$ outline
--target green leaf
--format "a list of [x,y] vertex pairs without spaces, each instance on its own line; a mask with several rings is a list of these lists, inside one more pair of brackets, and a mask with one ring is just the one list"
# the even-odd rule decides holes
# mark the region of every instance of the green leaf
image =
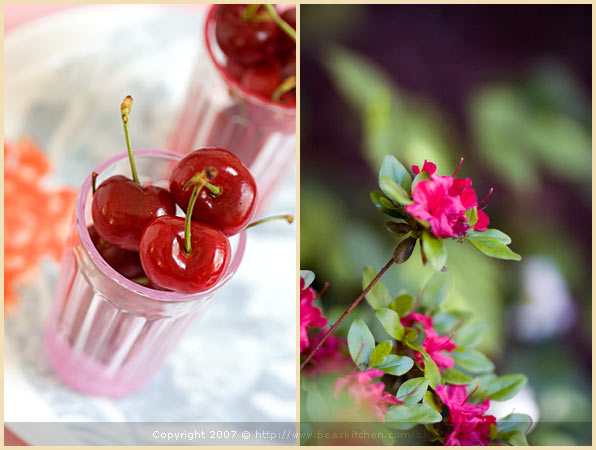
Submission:
[[524,434],[528,432],[532,423],[531,417],[525,414],[517,413],[512,413],[498,420],[498,426],[499,434],[507,433],[513,431],[518,431]]
[[379,172],[379,183],[381,186],[383,177],[387,177],[399,185],[406,193],[410,192],[412,180],[410,174],[400,162],[392,155],[387,155],[384,159]]
[[306,289],[311,285],[315,278],[315,274],[312,271],[308,270],[300,270],[300,277],[305,280],[304,281],[304,285],[303,289]]
[[429,385],[434,389],[435,389],[437,385],[441,384],[441,375],[436,364],[432,358],[425,352],[421,352],[424,360],[424,372],[425,378],[429,381]]
[[483,231],[475,231],[473,230],[468,233],[468,237],[483,238],[493,238],[497,240],[506,245],[511,244],[511,239],[508,235],[497,229],[487,229]]
[[363,363],[368,363],[371,354],[375,346],[375,341],[373,336],[369,329],[362,319],[358,318],[353,321],[353,322],[349,330],[347,338],[348,344],[349,352],[355,364],[358,366]]
[[478,219],[478,214],[477,209],[478,208],[474,207],[467,210],[466,209],[465,216],[466,218],[469,226],[472,227],[477,223]]
[[389,305],[389,307],[398,313],[400,317],[406,316],[411,310],[414,305],[415,299],[409,293],[404,293],[395,298]]
[[455,369],[447,369],[442,372],[442,376],[443,382],[455,385],[465,385],[469,384],[472,380],[471,376],[463,373]]
[[487,324],[483,323],[475,323],[473,324],[465,324],[460,327],[455,333],[454,340],[458,346],[465,347],[474,347],[480,343],[484,335],[488,328]]
[[[385,285],[380,281],[377,282],[366,295],[366,299],[371,306],[375,309],[387,307],[391,300],[390,295]],[[362,282],[362,289],[364,290],[373,280],[377,275],[377,273],[373,267],[367,266],[363,269]]]
[[423,398],[428,388],[428,380],[422,377],[413,378],[406,381],[400,386],[397,392],[396,397],[407,405],[412,405],[420,402]]
[[406,215],[401,212],[391,201],[390,199],[385,196],[382,192],[378,191],[374,191],[369,194],[373,203],[379,211],[394,218],[405,219]]
[[430,232],[425,230],[422,235],[422,243],[423,249],[431,265],[435,271],[441,271],[447,260],[447,251],[442,239],[433,236]]
[[447,298],[449,290],[449,274],[446,272],[440,272],[435,274],[428,280],[423,289],[420,305],[425,308],[431,310],[440,306]]
[[522,433],[519,431],[515,430],[510,432],[506,434],[507,438],[503,439],[511,445],[516,446],[526,446],[530,445],[528,444],[526,436]]
[[472,235],[468,235],[467,238],[477,249],[488,256],[501,259],[510,260],[521,260],[521,256],[511,250],[499,240],[492,237]]
[[375,314],[381,323],[383,327],[388,334],[395,339],[399,341],[403,339],[404,335],[404,328],[401,323],[399,316],[394,310],[387,308],[381,308],[375,310]]
[[435,410],[440,413],[441,412],[441,408],[439,407],[435,401],[432,391],[428,390],[424,393],[423,404],[427,405],[431,407]]
[[435,330],[441,335],[450,333],[459,323],[463,321],[468,320],[474,315],[471,311],[459,310],[452,310],[448,311],[440,310],[433,314],[433,322]]
[[413,181],[411,188],[413,193],[414,191],[416,186],[420,181],[429,180],[430,180],[430,176],[427,171],[422,171],[416,175]]
[[411,199],[406,191],[398,184],[394,181],[388,177],[382,176],[379,184],[382,191],[392,200],[399,204],[404,205],[408,205],[414,203]]
[[370,356],[369,367],[373,367],[378,365],[382,363],[392,350],[392,341],[387,340],[378,344],[373,351]]
[[482,353],[474,349],[469,349],[459,350],[457,349],[450,354],[454,359],[456,364],[466,371],[472,373],[479,373],[488,372],[494,370],[494,364]]
[[491,400],[498,401],[502,401],[507,400],[515,396],[527,383],[527,377],[522,374],[511,374],[509,375],[505,375],[494,379],[489,382],[487,387],[488,391],[488,395]]
[[412,359],[406,356],[401,356],[390,354],[385,359],[382,363],[375,367],[379,369],[386,373],[391,375],[400,376],[406,373],[413,367],[414,363]]
[[436,423],[442,420],[441,414],[428,405],[422,404],[416,404],[414,405],[399,405],[391,407],[385,415],[385,420],[388,422],[403,422],[421,424]]

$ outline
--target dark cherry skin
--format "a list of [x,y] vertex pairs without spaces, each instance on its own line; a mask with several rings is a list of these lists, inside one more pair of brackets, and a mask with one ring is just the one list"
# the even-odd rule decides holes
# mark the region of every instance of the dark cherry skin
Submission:
[[[278,42],[276,51],[283,55],[293,50],[295,51],[296,45],[294,41],[284,32],[280,30],[278,34]],[[291,8],[284,11],[279,16],[285,21],[296,31],[296,8]],[[295,52],[293,57],[295,58]]]
[[92,216],[95,227],[100,236],[109,243],[130,251],[139,251],[139,246],[142,233],[145,227],[155,218],[165,215],[175,215],[176,209],[174,200],[167,190],[156,186],[143,186],[122,175],[116,175],[105,180],[97,189],[93,199],[92,208]]
[[171,216],[162,216],[152,221],[146,228],[143,233],[140,245],[140,258],[144,271],[151,282],[166,289],[188,294],[202,292],[208,289],[217,283],[225,273],[231,260],[231,247],[227,237],[219,230],[211,226],[193,221],[191,225],[191,239],[192,251],[189,255],[185,251],[185,220],[179,217]]
[[205,187],[201,189],[192,213],[192,218],[198,222],[208,224],[219,229],[227,236],[231,236],[241,231],[248,223],[254,212],[256,204],[257,189],[255,181],[251,174],[238,157],[226,150],[218,148],[206,148],[192,151],[179,161],[173,169],[170,178],[170,191],[177,204],[186,212],[192,192],[192,186],[184,191],[183,186],[195,175],[210,166],[217,170],[217,174],[209,182],[222,189],[221,195],[215,196]]
[[138,252],[126,250],[108,243],[101,238],[94,225],[89,225],[88,231],[92,241],[99,253],[103,258],[112,268],[125,277],[131,279],[145,276],[140,260]]
[[280,73],[280,64],[276,62],[273,64],[261,65],[248,68],[244,73],[241,79],[241,85],[252,93],[259,95],[268,99],[271,99],[273,93],[283,80]]
[[[252,65],[261,63],[271,58],[275,52],[278,39],[279,27],[271,20],[245,20],[242,15],[247,5],[218,5],[215,16],[215,31],[217,42],[224,53],[230,58],[241,64]],[[265,11],[261,7],[258,12]]]

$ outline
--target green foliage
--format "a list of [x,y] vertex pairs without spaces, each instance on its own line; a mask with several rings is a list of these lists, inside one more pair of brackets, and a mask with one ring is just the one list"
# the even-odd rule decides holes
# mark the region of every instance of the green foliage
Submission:
[[488,383],[487,390],[488,397],[492,400],[499,401],[507,400],[515,396],[527,383],[527,376],[520,374],[512,374],[499,377],[492,380]]
[[393,309],[401,317],[406,316],[412,309],[415,303],[415,299],[409,293],[404,293],[395,298],[389,305],[389,308]]
[[379,184],[383,192],[392,200],[397,204],[404,205],[408,205],[413,203],[406,190],[405,190],[398,184],[393,180],[386,176],[381,176]]
[[421,401],[427,391],[428,387],[428,380],[421,377],[410,379],[401,384],[397,392],[396,397],[407,405],[412,405],[417,403]]
[[[498,230],[491,230],[491,233],[488,233],[480,231],[476,231],[469,233],[466,237],[478,250],[487,255],[495,258],[520,261],[521,260],[521,256],[510,250],[504,242],[505,237],[510,241],[509,237]],[[500,237],[500,235],[504,235],[504,237]]]
[[315,278],[315,274],[311,271],[307,270],[300,270],[300,277],[305,280],[304,281],[304,289],[308,288],[311,285]]
[[444,383],[456,385],[468,385],[472,380],[471,376],[463,373],[455,369],[445,369],[442,373],[442,378]]
[[[373,309],[384,308],[388,306],[391,301],[391,298],[387,289],[381,281],[378,281],[366,295],[366,299]],[[377,275],[377,273],[373,267],[367,266],[363,269],[362,280],[362,289],[364,290],[372,281]]]
[[390,354],[385,359],[382,363],[377,365],[376,368],[382,370],[387,374],[398,376],[400,376],[408,372],[413,367],[414,363],[412,359],[407,356],[401,356]]
[[353,321],[347,336],[348,348],[353,361],[357,366],[368,363],[371,354],[375,347],[375,339],[367,326],[362,319],[358,318]]
[[377,366],[382,363],[391,352],[393,346],[392,341],[388,340],[379,343],[375,348],[371,354],[369,362],[369,367]]
[[426,283],[423,288],[420,305],[427,310],[434,310],[444,303],[447,298],[449,291],[449,284],[450,278],[448,272],[440,272],[433,275]]
[[464,323],[457,331],[454,336],[454,340],[459,346],[466,347],[475,347],[481,342],[483,337],[486,332],[488,327],[485,323]]
[[441,271],[447,261],[447,250],[442,240],[432,235],[429,231],[425,230],[422,234],[422,244],[425,254],[434,270]]
[[488,372],[494,370],[494,364],[482,353],[474,349],[457,349],[450,354],[453,357],[456,364],[465,371],[471,373],[479,373]]
[[404,336],[404,328],[401,323],[399,316],[394,310],[387,308],[381,308],[375,310],[375,314],[381,323],[386,332],[392,337],[398,341],[402,340]]
[[388,422],[400,422],[414,424],[424,424],[441,422],[442,418],[441,414],[431,407],[425,404],[418,403],[413,405],[399,405],[391,407],[385,415],[385,420]]
[[386,155],[379,171],[379,185],[382,185],[382,180],[385,176],[396,183],[405,191],[407,196],[411,191],[412,178],[410,174],[402,164],[392,155]]

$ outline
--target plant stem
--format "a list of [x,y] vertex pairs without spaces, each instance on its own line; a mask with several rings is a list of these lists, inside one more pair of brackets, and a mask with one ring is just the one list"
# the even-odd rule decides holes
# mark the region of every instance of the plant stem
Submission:
[[272,20],[296,43],[296,33],[294,29],[284,20],[280,17],[272,4],[264,4],[263,6],[265,7],[271,16]]
[[394,263],[394,258],[392,257],[385,265],[373,280],[369,284],[352,304],[333,325],[325,334],[315,347],[306,358],[299,368],[302,370],[326,340],[341,324],[348,315],[362,300],[366,295],[385,273]]
[[272,95],[272,101],[279,101],[282,95],[290,91],[296,87],[296,76],[291,76],[282,81],[282,82],[275,90]]
[[94,195],[96,191],[96,182],[98,175],[98,173],[94,171],[92,173],[92,194]]
[[199,173],[193,177],[193,179],[199,175],[201,176],[200,180],[201,181],[194,185],[193,191],[190,198],[189,203],[186,214],[185,223],[185,254],[192,254],[191,235],[192,213],[197,199],[201,189],[204,187],[207,182],[207,179],[205,173],[205,169]]
[[124,100],[121,105],[121,113],[127,147],[131,169],[133,182],[140,184],[135,165],[129,133],[128,126],[128,115],[131,109],[133,99],[129,94]]
[[258,220],[249,224],[245,227],[245,230],[260,224],[275,220],[286,220],[289,224],[293,223],[294,219],[295,218],[291,215],[276,215],[278,216],[273,216],[266,218]]

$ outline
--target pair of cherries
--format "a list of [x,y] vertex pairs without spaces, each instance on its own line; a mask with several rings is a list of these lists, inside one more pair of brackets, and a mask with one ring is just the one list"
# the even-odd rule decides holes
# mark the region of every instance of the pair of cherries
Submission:
[[[228,238],[244,229],[254,213],[256,198],[256,183],[249,171],[234,154],[220,148],[205,148],[189,153],[175,165],[170,175],[169,190],[156,186],[141,184],[137,175],[128,134],[128,114],[133,101],[129,95],[122,104],[121,109],[133,179],[118,174],[103,181],[94,192],[92,207],[93,228],[90,233],[98,251],[113,268],[125,276],[134,280],[147,277],[149,287],[166,289],[184,293],[195,293],[204,291],[216,284],[226,272],[231,258],[231,248]],[[176,217],[176,204],[187,212],[186,218]]]
[[295,104],[296,44],[295,45],[296,8],[286,9],[279,16],[273,5],[237,5],[227,4],[216,6],[215,19],[215,36],[219,46],[227,58],[225,66],[227,72],[249,91],[264,98],[282,103]]

